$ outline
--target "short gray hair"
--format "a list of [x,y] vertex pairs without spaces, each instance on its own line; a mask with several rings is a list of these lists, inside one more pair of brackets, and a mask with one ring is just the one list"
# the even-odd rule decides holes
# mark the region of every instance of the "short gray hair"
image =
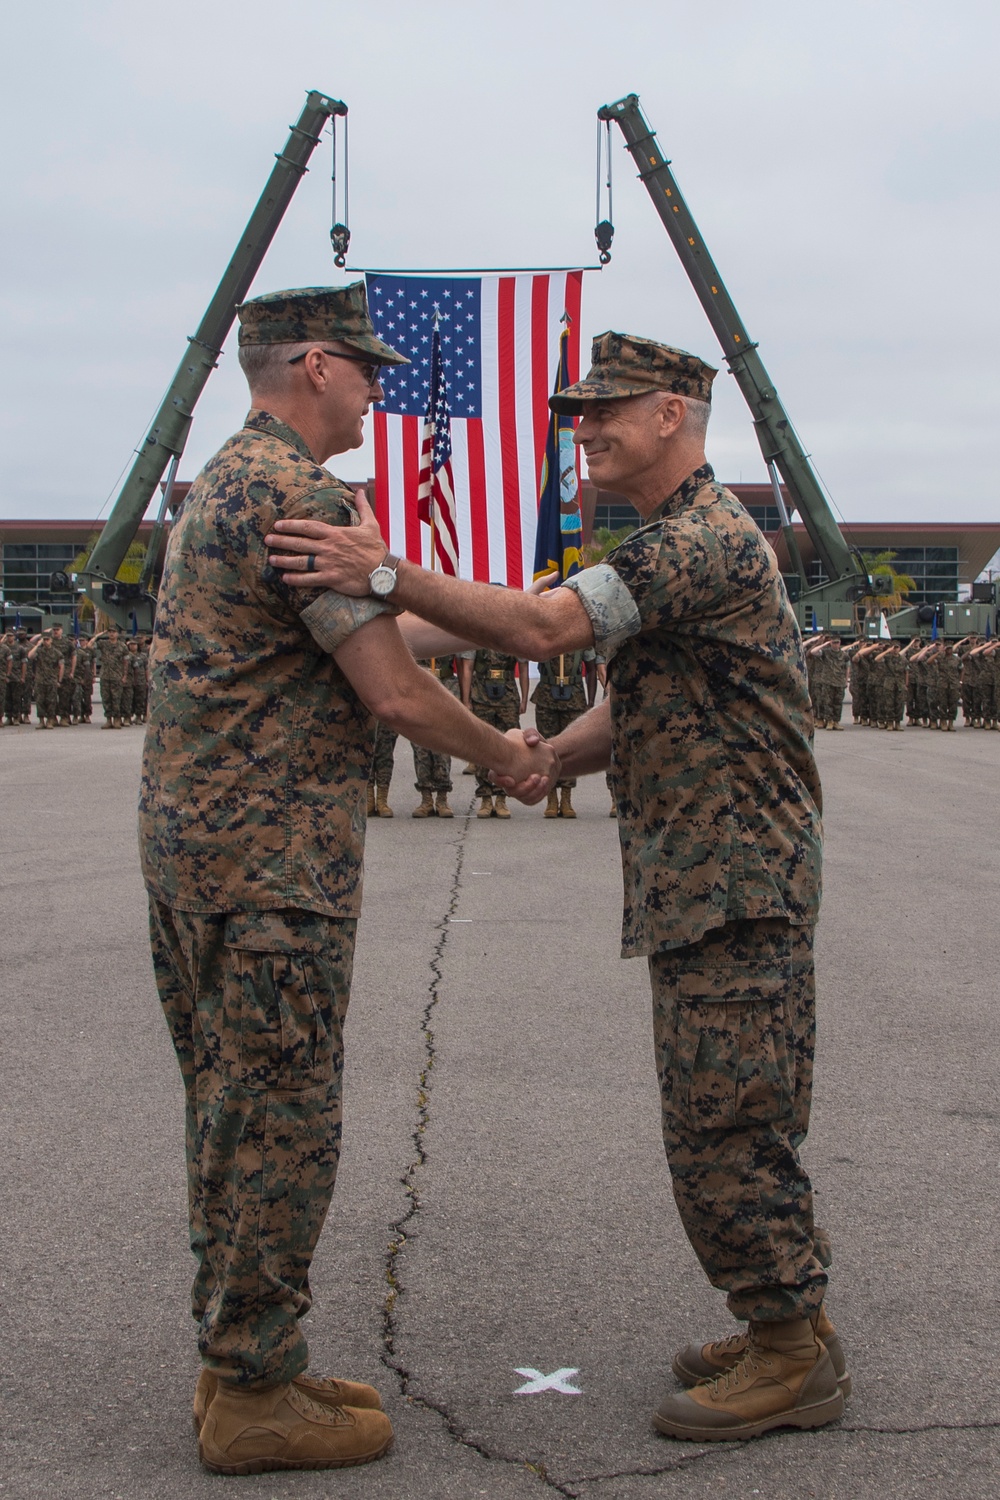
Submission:
[[285,343],[247,344],[239,348],[239,363],[253,394],[274,395],[283,394],[291,383],[292,374],[289,360],[317,346],[317,340],[293,344]]
[[704,438],[711,413],[711,406],[709,402],[684,396],[686,410],[684,426],[687,436]]

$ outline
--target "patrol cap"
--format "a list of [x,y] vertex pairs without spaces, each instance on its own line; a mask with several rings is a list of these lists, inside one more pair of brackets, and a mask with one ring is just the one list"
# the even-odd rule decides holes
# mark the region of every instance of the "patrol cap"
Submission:
[[592,366],[587,376],[550,398],[549,407],[558,414],[579,415],[587,401],[615,399],[661,391],[674,393],[711,403],[711,386],[717,371],[695,355],[645,338],[609,331],[595,337],[592,347]]
[[239,345],[340,341],[358,349],[382,365],[408,364],[409,360],[378,337],[370,318],[364,281],[358,281],[343,287],[314,287],[273,292],[239,305]]

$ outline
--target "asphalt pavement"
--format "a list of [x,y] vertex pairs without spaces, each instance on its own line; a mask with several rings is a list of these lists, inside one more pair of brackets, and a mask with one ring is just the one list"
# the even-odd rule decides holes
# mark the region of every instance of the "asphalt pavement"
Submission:
[[620,860],[603,777],[581,782],[572,823],[515,806],[510,823],[475,819],[471,778],[455,774],[455,821],[414,821],[410,749],[399,742],[390,821],[372,820],[347,1048],[345,1141],[338,1189],[313,1269],[315,1306],[306,1323],[314,1369],[377,1383],[397,1430],[393,1453],[365,1469],[221,1479],[200,1471],[189,1416],[198,1360],[190,1318],[180,1083],[151,978],[133,824],[142,730],[103,733],[97,725],[57,731],[0,729],[1,1145],[0,1188],[0,1500],[194,1500],[222,1494],[512,1500],[550,1493],[590,1500],[744,1496],[993,1500],[1000,1490],[1000,1418],[992,1318],[1000,1290],[996,1241],[1000,1114],[996,1091],[1000,733],[855,730],[817,737],[826,798],[826,889],[818,943],[820,1037],[813,1128],[805,1151],[837,1257],[829,1301],[855,1382],[844,1420],[820,1432],[776,1434],[749,1444],[678,1445],[650,1427],[678,1345],[733,1331],[722,1297],[709,1288],[678,1225],[661,1148],[645,964],[619,960]]

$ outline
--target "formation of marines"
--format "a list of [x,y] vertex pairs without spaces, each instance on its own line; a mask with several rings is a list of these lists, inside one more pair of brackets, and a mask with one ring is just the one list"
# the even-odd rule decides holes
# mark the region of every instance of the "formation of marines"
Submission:
[[905,725],[954,732],[960,706],[966,727],[993,730],[1000,728],[1000,641],[973,636],[960,642],[940,641],[927,643],[915,638],[907,643],[859,640],[846,646],[837,638],[819,636],[805,648],[809,682],[816,728],[840,731],[845,694],[849,684],[853,722],[858,726],[900,731]]
[[[480,720],[502,731],[518,728],[529,701],[535,705],[536,726],[546,740],[563,731],[593,706],[598,681],[596,652],[590,649],[564,654],[538,664],[540,678],[530,699],[528,663],[501,652],[489,650],[468,651],[452,657],[422,659],[419,664],[431,673]],[[447,795],[453,790],[450,756],[412,745],[416,788],[421,800],[411,813],[412,818],[454,817]],[[393,773],[397,734],[380,723],[377,729],[367,797],[367,816],[394,817],[388,796]],[[488,767],[468,764],[463,773],[476,776],[477,818],[511,818],[505,791],[492,782]],[[571,797],[577,778],[563,776],[549,792],[543,817],[576,819]]]
[[149,678],[149,641],[140,637],[124,638],[116,628],[87,637],[67,635],[59,624],[33,636],[21,628],[0,635],[0,702],[4,726],[29,725],[34,704],[38,730],[92,723],[94,680],[98,681],[107,730],[146,722]]

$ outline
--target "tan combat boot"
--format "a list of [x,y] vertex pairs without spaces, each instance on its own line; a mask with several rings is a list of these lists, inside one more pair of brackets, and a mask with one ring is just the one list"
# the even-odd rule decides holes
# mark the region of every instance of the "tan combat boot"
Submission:
[[495,795],[494,809],[497,817],[503,819],[509,819],[511,816],[506,800],[506,794],[499,790]]
[[553,819],[559,816],[558,792],[556,788],[552,788],[548,794],[546,807],[543,816],[548,819]]
[[477,818],[483,819],[491,817],[493,812],[493,800],[491,794],[481,794],[480,799],[480,806],[476,814]]
[[844,1414],[844,1400],[829,1353],[814,1331],[811,1320],[804,1318],[775,1323],[751,1322],[746,1353],[732,1369],[714,1379],[665,1398],[652,1420],[658,1431],[673,1438],[697,1442],[748,1439],[780,1427],[813,1428],[838,1419]]
[[219,1474],[246,1474],[291,1469],[326,1469],[367,1463],[382,1456],[390,1446],[393,1434],[389,1419],[382,1410],[324,1406],[292,1384],[245,1390],[221,1382],[208,1406],[199,1437],[199,1456],[205,1468]]
[[375,788],[373,784],[369,783],[367,789],[367,817],[377,816],[376,803]]
[[439,791],[436,795],[436,811],[439,818],[454,818],[454,813],[449,804],[447,791]]
[[426,818],[434,814],[434,809],[432,793],[428,790],[421,790],[421,801],[418,807],[414,809],[411,815],[414,818]]
[[[748,1331],[744,1330],[724,1339],[701,1345],[689,1344],[674,1357],[671,1368],[676,1377],[687,1386],[714,1379],[730,1370],[745,1356],[748,1346]],[[851,1395],[851,1378],[846,1369],[846,1362],[838,1335],[823,1306],[811,1318],[813,1328],[829,1353],[840,1388],[846,1400]]]
[[376,807],[377,813],[380,818],[392,818],[394,814],[387,800],[387,787],[380,785],[376,787]]
[[462,775],[474,775],[476,772],[476,766],[470,762],[463,768]]
[[[315,1377],[305,1374],[292,1380],[292,1385],[312,1400],[323,1406],[334,1407],[348,1406],[361,1409],[382,1409],[380,1396],[375,1388],[363,1383],[339,1380],[331,1377]],[[196,1435],[200,1434],[208,1407],[217,1392],[219,1381],[218,1376],[204,1368],[197,1382],[193,1405],[193,1422]]]
[[571,788],[565,787],[561,789],[559,815],[563,818],[575,819],[578,816],[572,806],[571,797]]

